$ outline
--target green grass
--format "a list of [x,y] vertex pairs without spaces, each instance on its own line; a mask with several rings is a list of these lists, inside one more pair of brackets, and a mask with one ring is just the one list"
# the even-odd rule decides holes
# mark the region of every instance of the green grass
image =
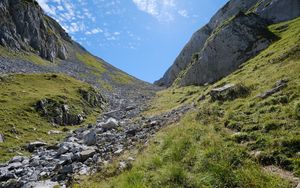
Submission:
[[247,154],[245,149],[232,141],[228,141],[226,134],[223,130],[213,126],[206,126],[197,121],[195,112],[182,119],[180,123],[171,126],[159,133],[144,153],[140,155],[134,163],[132,169],[124,172],[121,175],[104,180],[103,173],[88,178],[79,185],[79,187],[97,187],[101,188],[110,187],[131,188],[154,187],[249,187],[277,187],[288,187],[289,184],[277,177],[265,173],[256,162],[252,161]]
[[118,84],[123,85],[129,85],[134,83],[134,78],[124,73],[120,72],[115,72],[110,75],[113,81]]
[[[5,137],[5,142],[0,144],[0,161],[4,161],[17,154],[17,152],[25,153],[23,147],[26,143],[39,140],[47,142],[51,144],[56,142],[67,134],[55,135],[49,135],[47,134],[49,130],[61,130],[65,127],[59,127],[57,128],[47,122],[47,120],[39,115],[35,110],[34,106],[38,100],[48,98],[63,102],[69,105],[72,112],[81,113],[84,111],[88,113],[88,116],[84,124],[95,122],[97,117],[101,112],[100,109],[92,108],[80,95],[78,91],[80,89],[90,90],[90,85],[87,84],[70,77],[62,75],[42,74],[21,74],[17,75],[2,75],[0,78],[0,128]],[[77,127],[66,127],[72,129]]]
[[29,61],[38,65],[48,66],[52,64],[54,63],[46,60],[41,58],[41,57],[37,55],[32,53],[16,52],[11,51],[4,48],[5,47],[0,46],[0,56],[15,59],[20,60],[24,60]]
[[196,100],[200,98],[201,97],[194,94],[199,94],[199,89],[198,87],[188,86],[190,87],[178,88],[173,88],[166,90],[164,90],[157,92],[155,98],[151,101],[149,109],[143,114],[148,115],[157,115],[171,110],[179,107],[185,104],[191,103]]
[[[137,157],[132,169],[126,171],[119,175],[111,170],[112,166],[108,167],[110,173],[106,173],[105,169],[93,176],[84,178],[79,187],[116,187],[120,188],[163,187],[292,187],[288,180],[279,178],[279,174],[266,173],[261,167],[265,165],[274,165],[286,170],[293,172],[295,177],[300,177],[300,162],[299,158],[300,144],[300,73],[300,18],[291,21],[274,25],[268,28],[281,38],[254,58],[242,65],[240,69],[227,77],[212,85],[198,87],[194,86],[182,88],[172,88],[158,93],[146,115],[150,115],[162,113],[185,104],[195,103],[197,107],[195,111],[188,114],[178,123],[170,126],[161,131],[150,143],[147,149]],[[208,94],[211,89],[228,83],[241,84],[250,90],[247,95],[229,100],[213,102]],[[259,99],[258,95],[273,87],[280,78],[289,80],[287,87],[275,94],[265,99]],[[206,96],[204,100],[199,100],[202,95]],[[257,156],[252,153],[259,153]]]
[[95,69],[95,74],[99,74],[99,73],[101,74],[106,72],[107,70],[105,66],[101,61],[97,59],[93,56],[87,53],[76,53],[76,56],[78,60],[86,65],[91,67],[91,68]]

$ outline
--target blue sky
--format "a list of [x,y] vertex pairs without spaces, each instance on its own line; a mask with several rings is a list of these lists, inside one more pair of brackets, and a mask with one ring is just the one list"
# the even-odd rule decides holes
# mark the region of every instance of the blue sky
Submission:
[[161,77],[174,61],[176,57],[195,31],[208,22],[215,12],[225,4],[228,0],[37,0],[48,15],[56,19],[72,37],[75,40],[81,44],[89,51],[95,55],[100,57],[116,67],[138,78],[149,82],[153,82]]

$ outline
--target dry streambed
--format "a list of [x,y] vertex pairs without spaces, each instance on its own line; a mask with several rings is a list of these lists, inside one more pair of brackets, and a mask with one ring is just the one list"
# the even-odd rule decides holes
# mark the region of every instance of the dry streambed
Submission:
[[[166,113],[149,117],[145,117],[139,114],[146,107],[143,103],[133,106],[128,105],[120,107],[104,114],[95,125],[91,125],[87,127],[83,127],[71,132],[62,142],[56,145],[50,146],[42,142],[34,142],[28,145],[27,149],[33,153],[30,157],[20,156],[13,157],[9,162],[0,165],[0,187],[38,187],[45,186],[50,187],[56,185],[65,185],[71,180],[74,175],[87,175],[96,172],[96,168],[111,162],[114,157],[120,155],[125,151],[135,149],[139,143],[144,143],[159,130],[166,125],[179,120],[181,116],[191,109],[191,106],[184,106]],[[120,164],[125,168],[128,161]],[[120,103],[124,102],[120,99]]]

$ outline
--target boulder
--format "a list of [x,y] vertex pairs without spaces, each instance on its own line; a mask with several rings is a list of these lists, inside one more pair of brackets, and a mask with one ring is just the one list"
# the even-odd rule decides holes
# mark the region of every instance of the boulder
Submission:
[[72,164],[68,165],[67,165],[62,168],[59,172],[59,173],[64,174],[69,174],[74,172],[74,165]]
[[51,135],[62,134],[62,132],[57,130],[51,130],[47,132],[49,133],[47,134]]
[[46,146],[47,144],[43,142],[37,141],[35,142],[29,143],[26,147],[26,149],[30,152],[32,152],[36,149],[40,147]]
[[220,101],[233,100],[237,98],[246,96],[250,93],[250,89],[241,84],[228,84],[221,87],[210,90],[210,94],[212,101],[216,101],[216,100]]
[[115,129],[119,126],[119,122],[115,119],[114,118],[110,118],[104,123],[100,123],[99,126],[105,131],[106,131],[110,130]]
[[96,151],[95,149],[87,149],[89,150],[85,150],[81,152],[80,153],[81,161],[85,161],[90,158],[94,156],[93,155],[97,152]]
[[95,130],[91,130],[89,131],[83,136],[84,144],[88,146],[91,146],[96,144],[97,142],[97,133],[96,135]]
[[9,162],[9,163],[22,162],[23,162],[24,158],[23,156],[16,156],[12,158]]
[[60,155],[64,154],[69,151],[69,148],[67,146],[63,145],[57,150],[57,154]]
[[74,154],[72,153],[64,153],[66,154],[62,154],[59,159],[61,160],[59,161],[65,161],[72,162],[73,157],[74,159]]
[[217,97],[223,94],[223,93],[229,90],[234,88],[235,86],[235,84],[228,84],[222,87],[216,88],[211,90],[210,95],[213,99],[216,99],[220,97]]
[[10,163],[8,166],[8,170],[13,170],[21,167],[24,165],[20,162],[13,162],[15,163]]
[[286,87],[287,87],[287,85],[288,81],[286,80],[280,80],[276,82],[275,86],[271,89],[266,91],[258,96],[259,98],[264,99],[280,91]]

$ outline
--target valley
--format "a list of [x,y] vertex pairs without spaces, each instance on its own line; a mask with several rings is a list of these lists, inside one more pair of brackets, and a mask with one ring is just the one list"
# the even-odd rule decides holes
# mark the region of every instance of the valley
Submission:
[[[58,23],[46,14],[35,0],[1,0],[0,6],[0,98],[0,187],[88,187],[111,187],[130,188],[153,187],[242,187],[299,188],[300,184],[300,11],[300,3],[296,0],[257,0],[253,1],[231,0],[213,16],[209,23],[196,32],[178,56],[173,64],[161,79],[152,84],[139,80],[93,55],[72,39]],[[283,6],[291,11],[282,10]]]

